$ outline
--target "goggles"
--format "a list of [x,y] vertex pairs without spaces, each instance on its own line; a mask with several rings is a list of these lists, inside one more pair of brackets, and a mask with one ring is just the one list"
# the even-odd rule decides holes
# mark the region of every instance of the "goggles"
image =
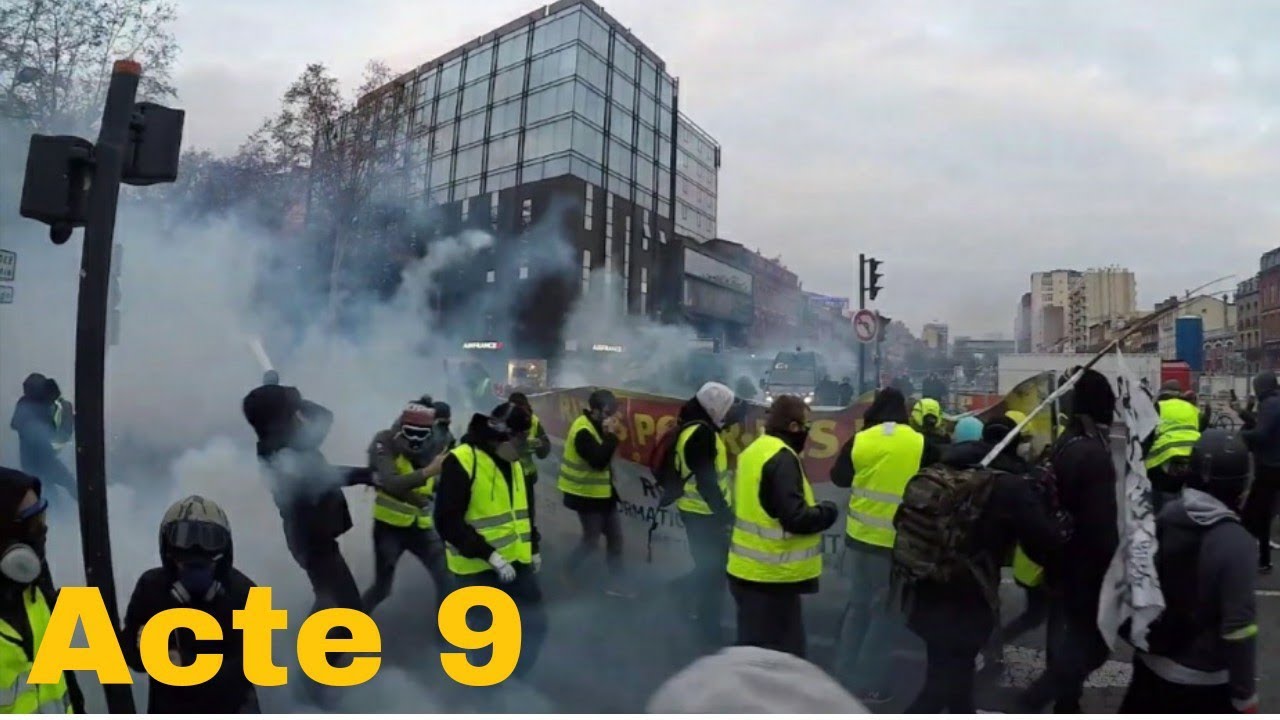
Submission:
[[185,551],[196,550],[212,553],[220,553],[226,551],[230,544],[230,533],[225,527],[212,523],[200,521],[183,520],[170,524],[166,531],[166,540],[174,548]]

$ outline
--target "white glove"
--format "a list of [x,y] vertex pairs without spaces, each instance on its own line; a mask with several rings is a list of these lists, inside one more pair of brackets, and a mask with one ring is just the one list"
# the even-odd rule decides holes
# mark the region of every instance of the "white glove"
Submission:
[[531,562],[532,568],[534,573],[540,572],[542,561],[540,554],[536,553],[532,555]]
[[488,559],[488,562],[498,575],[500,582],[506,584],[513,582],[516,577],[516,570],[506,559],[502,557],[498,551],[494,551]]

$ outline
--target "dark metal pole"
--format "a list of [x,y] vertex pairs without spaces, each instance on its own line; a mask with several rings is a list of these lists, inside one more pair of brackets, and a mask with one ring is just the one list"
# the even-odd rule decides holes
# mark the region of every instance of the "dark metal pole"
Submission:
[[[866,393],[866,377],[865,368],[867,359],[866,348],[866,343],[859,340],[859,367],[858,376],[859,380],[858,387],[859,397]],[[865,255],[860,253],[858,257],[859,265],[859,310],[865,309],[866,305],[866,285],[865,268],[866,262]]]
[[[120,626],[110,548],[105,461],[104,387],[106,330],[112,246],[119,192],[141,68],[137,61],[123,60],[114,63],[94,158],[95,164],[87,211],[78,302],[75,369],[76,425],[76,460],[79,506],[86,584],[98,588],[112,623]],[[136,712],[130,685],[104,685],[104,693],[110,714]]]

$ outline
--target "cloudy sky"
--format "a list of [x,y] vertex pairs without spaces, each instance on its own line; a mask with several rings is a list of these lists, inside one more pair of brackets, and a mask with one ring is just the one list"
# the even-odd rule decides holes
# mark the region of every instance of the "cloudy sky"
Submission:
[[[1275,182],[1280,179],[1277,88],[1280,84],[1280,14],[1270,2],[1111,1],[885,0],[611,0],[604,7],[664,58],[681,81],[681,108],[723,144],[719,213],[720,235],[783,257],[810,290],[846,295],[854,291],[856,254],[863,251],[886,260],[882,311],[915,326],[934,319],[951,323],[954,334],[1012,331],[1014,309],[1032,270],[1124,265],[1137,272],[1140,301],[1145,305],[1225,274],[1252,275],[1262,252],[1278,244]],[[273,109],[286,85],[310,61],[323,61],[350,87],[367,59],[376,57],[403,71],[535,8],[537,0],[180,0],[178,88],[188,115],[188,143],[230,152]]]

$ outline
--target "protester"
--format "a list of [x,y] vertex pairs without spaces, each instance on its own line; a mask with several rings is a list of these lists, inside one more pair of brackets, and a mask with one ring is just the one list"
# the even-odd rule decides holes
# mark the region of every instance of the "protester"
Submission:
[[968,443],[978,441],[982,439],[984,424],[979,418],[972,416],[967,416],[959,419],[956,423],[952,433],[951,442],[955,444]]
[[146,624],[157,615],[170,609],[189,608],[212,615],[222,632],[218,640],[199,640],[189,628],[179,628],[169,635],[169,655],[175,665],[189,666],[201,655],[219,655],[223,662],[212,679],[194,686],[173,686],[149,679],[147,712],[184,714],[197,713],[235,714],[260,712],[255,686],[244,675],[244,645],[242,633],[234,627],[233,613],[244,608],[254,582],[233,567],[233,544],[228,518],[218,504],[199,496],[191,496],[171,505],[161,521],[159,536],[161,566],[146,571],[137,582],[128,605],[121,635],[121,647],[129,666],[139,673],[145,673],[140,651],[141,633]]
[[1243,413],[1246,426],[1240,436],[1254,456],[1254,479],[1242,512],[1244,522],[1258,542],[1258,567],[1260,572],[1267,573],[1272,571],[1271,552],[1271,529],[1276,505],[1277,495],[1280,491],[1280,385],[1274,372],[1264,371],[1254,378],[1253,387],[1258,404],[1256,415],[1251,412]]
[[439,448],[429,446],[435,422],[435,410],[419,403],[409,403],[393,426],[376,434],[368,450],[369,465],[375,474],[377,493],[373,509],[374,581],[361,597],[366,612],[371,612],[389,596],[399,558],[407,551],[416,557],[430,575],[435,586],[437,609],[452,590],[452,578],[446,569],[444,545],[434,528],[432,508],[435,497],[435,486],[444,458]]
[[564,506],[577,513],[581,527],[581,540],[571,553],[566,566],[567,582],[575,582],[582,562],[597,551],[602,535],[605,541],[607,566],[613,586],[608,591],[614,594],[624,594],[619,585],[623,568],[622,555],[622,531],[617,508],[618,496],[613,481],[612,463],[618,446],[621,423],[618,417],[618,401],[609,390],[596,390],[589,396],[587,409],[573,423],[568,430],[558,477],[558,488],[562,491]]
[[1250,462],[1247,448],[1236,433],[1218,429],[1206,430],[1193,449],[1189,476],[1179,498],[1164,507],[1157,520],[1158,549],[1156,563],[1166,607],[1147,635],[1148,651],[1135,651],[1133,677],[1120,709],[1122,713],[1154,714],[1159,713],[1220,714],[1259,711],[1256,683],[1258,626],[1255,611],[1256,570],[1253,561],[1254,540],[1243,527],[1236,512],[1249,478]]
[[708,381],[680,410],[678,436],[675,447],[675,468],[680,477],[685,479],[683,494],[676,502],[687,536],[694,567],[689,579],[700,638],[703,643],[713,647],[719,647],[722,632],[720,624],[725,584],[724,567],[729,547],[729,536],[733,522],[727,448],[720,434],[735,418],[729,417],[735,405],[735,394],[723,384]]
[[1181,385],[1176,379],[1165,382],[1157,399],[1157,407],[1160,417],[1160,423],[1150,436],[1143,441],[1143,448],[1146,455],[1145,466],[1152,488],[1153,505],[1157,513],[1164,503],[1177,497],[1184,481],[1192,448],[1200,436],[1201,411],[1191,402],[1184,398]]
[[537,521],[536,504],[536,485],[539,478],[538,467],[535,459],[540,460],[548,457],[551,449],[550,440],[540,419],[533,411],[527,396],[521,392],[514,392],[509,396],[508,401],[528,414],[531,420],[531,426],[527,436],[519,446],[521,456],[520,460],[526,483],[534,545],[536,549],[541,543],[541,535]]
[[1096,371],[1086,370],[1074,388],[1069,422],[1051,461],[1061,508],[1072,518],[1075,530],[1062,551],[1064,561],[1046,569],[1046,580],[1053,589],[1048,616],[1046,670],[1025,692],[1020,700],[1026,712],[1037,712],[1052,702],[1054,713],[1078,712],[1084,684],[1090,674],[1106,661],[1110,650],[1097,625],[1102,583],[1118,546],[1117,479],[1109,434],[1115,411],[1115,394],[1108,379]]
[[830,501],[817,502],[800,460],[811,426],[809,407],[798,396],[784,395],[775,399],[766,418],[765,432],[739,455],[733,488],[735,521],[726,568],[732,593],[737,606],[737,644],[767,648],[805,657],[807,645],[801,602],[802,595],[816,593],[822,571],[821,534],[838,520],[839,508]]
[[726,648],[715,654],[698,659],[662,684],[647,703],[646,713],[655,714],[866,714],[866,708],[817,666],[792,654],[759,647],[744,646]]
[[929,397],[925,397],[916,402],[912,409],[909,421],[911,427],[923,436],[925,440],[925,449],[922,457],[921,466],[928,466],[940,461],[945,447],[949,443],[949,439],[943,431],[942,426],[942,408],[938,400]]
[[0,632],[0,674],[7,688],[0,695],[0,712],[12,714],[81,713],[85,711],[83,697],[73,672],[63,672],[56,683],[36,685],[27,682],[39,641],[45,634],[57,596],[46,561],[46,502],[39,480],[17,470],[0,467]]
[[[970,482],[989,482],[984,505],[965,532],[970,544],[962,551],[965,564],[973,570],[948,581],[922,580],[905,589],[909,609],[907,626],[925,641],[927,652],[926,680],[918,698],[905,710],[909,713],[975,713],[975,657],[992,635],[998,621],[998,592],[1001,565],[1017,544],[1042,562],[1058,550],[1070,531],[1064,517],[1056,513],[1047,491],[1030,479],[1031,465],[1018,455],[1018,443],[1010,442],[990,464],[990,471],[972,475]],[[951,445],[935,472],[955,473],[977,467],[990,452],[1019,422],[1006,414],[987,423],[980,440]]]
[[891,553],[894,542],[893,520],[905,486],[922,466],[927,439],[909,425],[905,398],[896,388],[881,389],[864,417],[864,428],[846,443],[838,453],[829,477],[835,486],[852,488],[846,522],[846,546],[851,569],[851,592],[841,623],[834,668],[836,677],[869,705],[892,701],[889,653],[901,631],[902,619],[897,609],[890,606]]
[[64,399],[57,382],[38,373],[32,373],[24,380],[22,397],[16,402],[10,426],[19,435],[19,463],[23,472],[38,478],[47,487],[57,487],[78,501],[78,490],[75,477],[59,457],[60,450],[70,440],[74,430],[74,410],[70,402]]
[[[539,557],[533,544],[528,502],[516,439],[525,437],[531,424],[527,412],[506,402],[496,408],[490,416],[474,414],[460,443],[444,460],[437,495],[435,523],[446,544],[447,564],[459,587],[484,586],[500,588],[512,598],[519,609],[522,644],[515,677],[524,677],[536,662],[547,632],[547,620],[537,576]],[[482,607],[468,613],[468,623],[472,628],[486,627],[489,621],[472,618],[485,615]],[[471,664],[481,666],[489,661],[476,658]]]

